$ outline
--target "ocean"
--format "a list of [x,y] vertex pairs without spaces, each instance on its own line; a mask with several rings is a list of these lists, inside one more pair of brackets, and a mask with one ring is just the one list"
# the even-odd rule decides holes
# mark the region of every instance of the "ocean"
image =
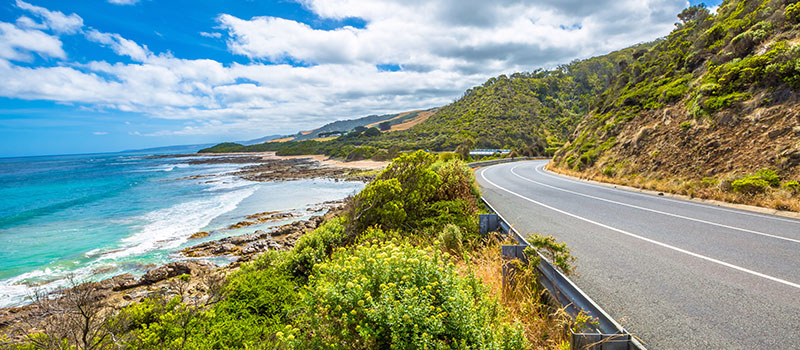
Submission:
[[[135,153],[0,158],[0,285],[0,307],[24,304],[33,291],[69,285],[71,279],[79,282],[104,279],[126,272],[141,274],[150,268],[183,258],[176,251],[202,242],[263,229],[310,217],[312,213],[306,210],[316,203],[344,198],[361,190],[364,183],[318,179],[281,182],[252,182],[227,174],[248,164],[188,164],[191,160],[203,157],[155,157],[151,154]],[[273,222],[231,230],[226,228],[253,213],[277,210],[297,212],[300,216],[289,220]],[[200,231],[212,232],[208,238],[189,240],[189,236]],[[216,258],[215,263],[226,263],[225,258]],[[192,178],[197,175],[213,175]]]

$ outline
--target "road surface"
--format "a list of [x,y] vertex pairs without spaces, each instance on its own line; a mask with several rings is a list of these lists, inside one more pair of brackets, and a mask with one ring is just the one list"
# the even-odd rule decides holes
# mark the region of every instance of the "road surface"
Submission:
[[551,235],[566,243],[577,258],[577,276],[572,277],[576,284],[630,332],[641,338],[648,349],[800,349],[800,220],[743,211],[612,188],[571,179],[543,170],[546,161],[526,161],[492,166],[476,170],[476,177],[483,189],[484,196],[521,234],[536,233]]

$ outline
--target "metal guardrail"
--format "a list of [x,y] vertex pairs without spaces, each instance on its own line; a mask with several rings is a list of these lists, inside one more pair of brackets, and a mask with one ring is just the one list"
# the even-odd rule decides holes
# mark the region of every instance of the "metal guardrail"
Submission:
[[478,168],[478,167],[494,165],[498,164],[519,161],[528,160],[547,159],[551,159],[548,157],[516,157],[514,158],[504,158],[485,161],[479,161],[475,162],[467,163],[468,166],[472,168]]
[[[556,269],[548,259],[538,252],[541,263],[536,267],[539,271],[538,280],[550,293],[571,315],[575,316],[582,310],[597,321],[596,325],[579,333],[573,333],[571,345],[573,350],[646,350],[644,346],[630,334],[578,287],[562,273]],[[519,245],[503,245],[503,256],[526,259],[523,252],[525,247],[530,245],[526,239],[517,231],[491,205],[486,199],[482,197],[483,203],[495,214],[481,215],[480,225],[481,233],[496,231],[499,229],[501,233],[506,234],[514,238]]]

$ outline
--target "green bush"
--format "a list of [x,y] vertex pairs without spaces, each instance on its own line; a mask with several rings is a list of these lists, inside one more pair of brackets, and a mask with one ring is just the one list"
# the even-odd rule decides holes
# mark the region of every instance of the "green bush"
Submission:
[[345,231],[342,218],[337,217],[328,220],[321,226],[300,238],[296,245],[287,257],[287,268],[290,273],[297,277],[304,278],[310,274],[314,265],[326,259],[334,249],[343,245],[346,240]]
[[459,254],[460,255],[462,247],[462,242],[463,238],[461,230],[458,226],[451,224],[447,224],[440,232],[438,238],[442,245],[445,250],[451,253]]
[[686,130],[690,129],[693,125],[693,122],[691,121],[687,121],[680,123],[680,125],[681,129],[685,131]]
[[470,233],[477,230],[477,201],[480,194],[471,171],[464,163],[453,156],[445,156],[448,161],[438,161],[439,157],[422,151],[405,154],[393,160],[379,176],[355,197],[347,213],[349,232],[356,234],[375,226],[388,230],[399,230],[409,233],[418,233],[427,228],[442,228],[448,224],[455,224],[464,231]]
[[487,295],[486,287],[474,277],[462,277],[457,274],[453,265],[430,248],[423,250],[405,243],[377,245],[367,243],[351,251],[341,251],[334,254],[329,263],[317,265],[302,298],[305,312],[300,323],[308,327],[307,337],[295,337],[294,333],[280,335],[289,343],[299,348],[371,349],[524,349],[527,343],[520,328],[503,321],[501,306]]
[[783,184],[784,189],[785,188],[794,194],[800,193],[800,182],[793,180],[792,181],[788,181]]
[[749,176],[734,181],[731,183],[732,189],[736,192],[747,194],[752,194],[761,193],[765,192],[770,185],[767,181],[758,176]]
[[795,23],[800,22],[800,3],[796,3],[798,2],[786,6],[785,15],[787,19]]
[[146,299],[142,302],[130,305],[121,311],[110,320],[111,327],[121,335],[118,340],[124,348],[133,349],[182,349],[187,346],[186,342],[190,339],[195,339],[203,325],[207,320],[202,312],[183,303],[180,297],[176,296],[168,300],[161,296],[155,296]]
[[767,168],[756,171],[755,175],[767,182],[770,186],[774,187],[778,187],[780,184],[780,176],[776,174],[773,170]]

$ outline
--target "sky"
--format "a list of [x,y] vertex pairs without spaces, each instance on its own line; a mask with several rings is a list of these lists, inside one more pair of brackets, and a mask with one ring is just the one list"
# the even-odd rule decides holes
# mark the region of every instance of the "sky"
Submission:
[[[93,153],[162,146],[243,140],[310,129],[331,121],[447,105],[462,95],[465,90],[497,75],[551,68],[561,64],[606,53],[669,34],[682,9],[699,1],[671,0],[497,0],[280,0],[274,1],[240,0],[213,1],[209,0],[7,0],[0,4],[0,157],[54,154]],[[721,0],[705,1],[712,9]]]

